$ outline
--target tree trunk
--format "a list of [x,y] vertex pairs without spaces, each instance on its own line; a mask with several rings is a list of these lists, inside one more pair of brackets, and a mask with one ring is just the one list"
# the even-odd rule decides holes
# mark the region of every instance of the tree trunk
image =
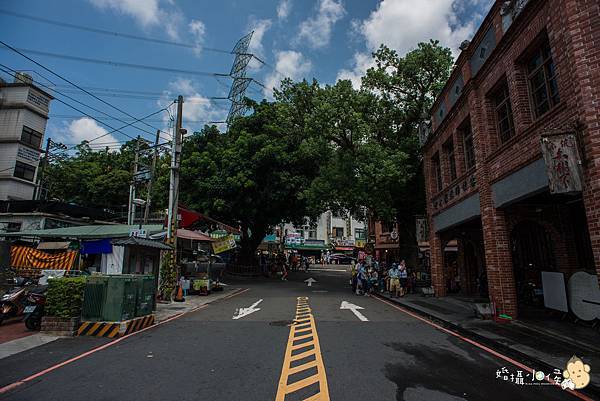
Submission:
[[256,264],[257,260],[255,257],[256,250],[264,238],[266,230],[261,228],[255,228],[250,230],[251,234],[249,237],[248,232],[248,225],[242,223],[241,232],[241,242],[240,240],[241,251],[239,257],[239,263],[245,265],[252,265]]

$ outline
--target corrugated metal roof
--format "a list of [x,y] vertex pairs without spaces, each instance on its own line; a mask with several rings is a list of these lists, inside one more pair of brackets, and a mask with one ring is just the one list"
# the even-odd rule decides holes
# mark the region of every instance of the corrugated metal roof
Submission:
[[136,237],[129,237],[127,238],[119,239],[112,241],[112,244],[122,246],[126,245],[135,246],[139,246],[153,248],[163,250],[172,250],[172,247],[159,241]]
[[[26,237],[49,238],[93,239],[129,237],[131,230],[138,229],[140,225],[134,225],[118,224],[116,225],[94,225],[78,226],[54,229],[36,230],[28,230],[19,232],[5,233],[0,234],[1,236],[12,237]],[[160,232],[164,230],[162,225],[145,225],[141,227],[146,230],[149,235]]]

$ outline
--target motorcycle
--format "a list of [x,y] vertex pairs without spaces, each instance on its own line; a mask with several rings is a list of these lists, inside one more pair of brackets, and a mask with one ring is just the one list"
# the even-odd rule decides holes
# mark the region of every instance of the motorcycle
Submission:
[[6,319],[20,316],[24,313],[26,296],[28,291],[28,287],[33,283],[31,279],[20,277],[14,278],[16,286],[0,298],[0,325]]
[[38,332],[41,328],[41,322],[44,314],[44,310],[46,299],[46,285],[32,290],[27,295],[27,305],[23,310],[25,326],[30,330]]

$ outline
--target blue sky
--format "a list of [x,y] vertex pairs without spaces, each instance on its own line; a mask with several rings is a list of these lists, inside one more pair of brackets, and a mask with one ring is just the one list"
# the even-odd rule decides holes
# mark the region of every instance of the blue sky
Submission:
[[[117,32],[197,45],[190,48],[144,42],[50,25],[0,13],[0,38],[13,47],[90,58],[202,72],[229,73],[233,59],[232,55],[208,49],[230,50],[241,36],[254,29],[251,50],[269,65],[252,62],[248,74],[269,88],[277,86],[282,77],[317,79],[320,83],[331,84],[340,78],[352,80],[355,85],[360,85],[360,77],[372,62],[370,54],[383,42],[403,54],[421,41],[436,38],[455,52],[460,42],[471,37],[493,0],[224,0],[218,1],[194,0],[5,0],[0,3],[1,10]],[[140,117],[161,109],[179,94],[184,95],[184,127],[191,131],[199,129],[205,121],[223,121],[229,108],[228,101],[208,99],[227,96],[230,79],[181,73],[134,69],[87,63],[33,54],[27,55],[81,86],[95,88],[94,93],[113,94],[101,98],[132,116]],[[111,129],[55,101],[52,105],[47,134],[55,140],[74,143],[106,133]],[[84,94],[64,87],[68,85],[22,57],[0,48],[0,63],[16,70],[31,70],[34,78],[63,92],[87,105],[128,122],[130,117]],[[156,128],[166,129],[168,114],[163,112],[151,118],[147,126],[139,124],[121,130],[131,136],[141,135],[151,140]],[[114,127],[125,125],[56,94],[61,98]],[[128,139],[123,133],[114,132],[92,143],[111,146]],[[271,91],[253,83],[246,95],[258,100],[271,96]],[[141,99],[124,97],[125,92],[108,92],[109,88],[136,92]],[[3,78],[9,79],[5,73],[0,73]]]

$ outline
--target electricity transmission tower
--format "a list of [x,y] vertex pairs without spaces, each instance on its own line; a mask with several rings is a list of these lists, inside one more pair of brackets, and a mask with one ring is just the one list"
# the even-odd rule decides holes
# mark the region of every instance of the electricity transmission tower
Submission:
[[254,55],[248,52],[249,45],[254,32],[252,31],[239,40],[234,47],[231,53],[236,55],[234,61],[230,74],[233,79],[233,81],[227,98],[231,101],[231,105],[226,122],[227,122],[228,128],[235,118],[243,115],[247,111],[247,107],[244,103],[245,92],[253,78],[246,77],[247,66]]

